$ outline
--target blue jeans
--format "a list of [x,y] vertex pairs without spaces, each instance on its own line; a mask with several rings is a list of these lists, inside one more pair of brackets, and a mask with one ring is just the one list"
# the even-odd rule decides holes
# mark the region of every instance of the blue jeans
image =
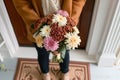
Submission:
[[[49,71],[49,54],[44,47],[42,48],[37,47],[36,43],[35,46],[35,47],[37,51],[38,55],[38,60],[40,68],[43,74],[44,73],[48,73]],[[69,54],[69,50],[66,50],[65,58],[63,59],[63,63],[59,63],[61,73],[62,72],[63,73],[67,73],[69,70],[69,60],[70,62]]]

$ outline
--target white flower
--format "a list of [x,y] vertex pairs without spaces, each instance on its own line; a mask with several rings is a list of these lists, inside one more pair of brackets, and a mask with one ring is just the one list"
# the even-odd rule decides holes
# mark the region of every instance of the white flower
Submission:
[[65,26],[67,24],[67,20],[66,17],[63,16],[59,14],[57,14],[53,16],[52,23],[57,23],[58,21],[58,25],[61,26]]
[[74,32],[72,33],[79,34],[79,31],[77,27],[75,27],[77,26],[73,27]]
[[67,38],[65,42],[68,49],[74,49],[78,47],[79,44],[80,46],[81,39],[79,38],[81,37],[76,34],[72,33],[68,33],[64,36]]
[[40,34],[42,36],[48,37],[50,33],[51,29],[49,25],[47,25],[43,26],[43,28],[39,31],[41,31]]
[[61,57],[60,53],[58,54],[57,55],[57,60],[61,59]]

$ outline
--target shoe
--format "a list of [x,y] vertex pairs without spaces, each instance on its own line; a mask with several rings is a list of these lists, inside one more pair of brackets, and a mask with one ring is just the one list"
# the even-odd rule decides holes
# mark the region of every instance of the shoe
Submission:
[[50,74],[48,73],[44,74],[43,75],[43,80],[50,80]]
[[62,80],[70,80],[68,71],[67,73],[62,73]]

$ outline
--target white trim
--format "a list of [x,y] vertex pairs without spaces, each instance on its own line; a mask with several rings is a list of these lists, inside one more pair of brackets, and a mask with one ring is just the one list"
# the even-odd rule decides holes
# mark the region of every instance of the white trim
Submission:
[[3,62],[4,60],[2,55],[1,54],[0,52],[0,61]]
[[2,41],[0,44],[0,49],[5,43],[5,41]]
[[[98,34],[100,33],[96,33],[98,32],[98,28],[96,26],[99,20],[96,19],[98,19],[99,11],[100,1],[98,0],[96,0],[95,4],[94,9],[93,15],[91,23],[90,30],[88,38],[87,47],[86,45],[86,50],[88,53],[88,55],[95,55],[93,54],[97,53],[98,47],[100,46],[96,45],[99,43],[99,40],[100,39],[95,37],[98,37]],[[97,41],[96,39],[97,39],[98,39]],[[95,32],[95,31],[96,31],[97,32]]]
[[91,24],[89,36],[87,45],[86,50],[90,56],[91,55],[102,53],[100,51],[102,50],[100,50],[104,45],[104,41],[105,43],[106,35],[109,33],[104,30],[109,30],[109,27],[106,27],[107,23],[108,23],[112,22],[110,21],[114,12],[114,11],[113,9],[109,9],[115,7],[115,5],[111,6],[111,2],[113,2],[113,0],[108,0],[110,1],[106,0],[96,0],[96,3],[95,4],[93,16]]
[[118,51],[118,52],[116,56],[116,59],[114,64],[117,66],[120,66],[120,45]]
[[1,15],[0,16],[0,23],[1,25],[0,30],[3,40],[4,38],[5,44],[6,45],[8,50],[10,53],[11,57],[13,57],[15,52],[15,50],[9,36],[4,24],[6,23],[3,23],[3,21]]
[[[70,53],[70,60],[73,61],[80,61],[85,62],[96,63],[96,61],[95,56],[91,56],[87,55],[86,51],[84,50],[71,50]],[[37,58],[37,53],[35,48],[31,47],[20,47],[18,51],[17,49],[17,54],[13,55],[17,57],[28,58]],[[52,55],[50,55],[50,60],[52,57]]]
[[116,58],[114,54],[115,53],[113,53],[109,55],[108,53],[104,53],[99,57],[98,66],[107,67],[111,67],[115,66],[114,63]]
[[102,40],[104,40],[104,42],[102,44],[102,46],[100,50],[101,54],[100,52],[99,57],[100,55],[98,65],[101,66],[114,66],[114,63],[116,59],[117,49],[119,48],[120,44],[120,0],[116,0],[116,1],[111,0],[111,5],[110,3],[109,7],[112,6],[109,10],[109,12],[107,20],[105,27],[106,27],[105,30],[104,34],[102,38]]
[[0,0],[0,13],[3,23],[4,21],[4,26],[7,31],[10,38],[10,40],[12,43],[14,47],[14,50],[17,50],[19,47],[16,36],[15,35],[11,22],[9,16],[7,12],[7,9],[6,8],[3,0]]

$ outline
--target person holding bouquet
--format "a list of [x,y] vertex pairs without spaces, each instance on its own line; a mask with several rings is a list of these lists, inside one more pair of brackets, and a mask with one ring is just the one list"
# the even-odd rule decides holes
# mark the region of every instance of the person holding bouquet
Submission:
[[[51,53],[54,55],[53,60],[57,62],[59,62],[60,68],[60,70],[62,74],[62,80],[69,80],[69,73],[68,75],[69,69],[69,60],[70,62],[69,55],[69,50],[72,49],[76,48],[78,45],[78,41],[80,44],[80,37],[76,35],[79,33],[79,32],[75,26],[77,25],[79,18],[85,3],[85,0],[13,0],[14,5],[17,11],[22,18],[25,24],[27,35],[28,40],[29,40],[34,43],[38,54],[38,60],[40,67],[41,70],[43,74],[43,80],[50,80],[49,67],[49,53]],[[72,37],[73,36],[75,37]]]

